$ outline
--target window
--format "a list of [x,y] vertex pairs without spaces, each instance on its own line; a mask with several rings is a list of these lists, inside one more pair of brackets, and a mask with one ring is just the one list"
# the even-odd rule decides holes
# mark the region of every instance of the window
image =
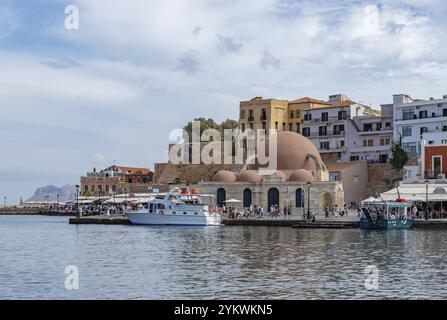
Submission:
[[410,142],[412,143],[403,143],[403,145],[402,146],[409,156],[417,156],[417,144],[414,142]]
[[377,131],[381,131],[382,129],[382,123],[377,123],[376,125],[376,129]]
[[340,147],[343,148],[345,147],[345,141],[343,140],[341,141],[340,142]]
[[320,149],[323,150],[329,150],[330,148],[329,142],[320,142]]
[[278,122],[275,122],[275,129],[278,130]]
[[374,146],[374,140],[368,140],[368,147],[370,147]]
[[305,127],[304,129],[303,127],[303,136],[308,137],[310,136],[310,129],[309,127]]
[[243,119],[245,118],[245,110],[241,110],[240,113],[240,118]]
[[112,185],[112,191],[115,192],[116,190],[116,185]]
[[388,163],[388,155],[386,154],[381,154],[383,155],[379,155],[379,163],[384,164]]
[[95,185],[92,185],[91,188],[91,192],[95,192]]
[[350,159],[350,161],[359,161],[359,156],[351,156]]
[[245,124],[241,124],[241,129],[243,133],[245,130]]
[[254,124],[252,123],[250,123],[249,126],[252,131],[254,128]]
[[290,118],[293,119],[294,117],[294,113],[292,110],[290,113]]
[[420,130],[420,134],[422,135],[427,132],[428,132],[428,128],[426,127],[421,127]]
[[406,109],[402,110],[403,120],[410,120],[414,118],[414,111],[411,107],[410,109]]
[[419,111],[419,118],[422,119],[427,118],[427,111],[425,110],[421,111]]
[[85,185],[84,188],[84,192],[87,193],[88,191],[88,185]]
[[346,120],[347,118],[347,112],[344,110],[340,111],[338,111],[338,120]]
[[248,188],[243,191],[243,207],[247,208],[251,206],[252,204],[252,191]]
[[262,110],[261,121],[263,121],[267,120],[266,110],[264,109]]
[[266,122],[262,122],[262,129],[265,130],[266,130]]
[[385,139],[385,141],[386,145],[390,145],[390,140],[391,142],[390,138],[389,138]]
[[368,141],[367,140],[363,140],[363,147],[367,147],[368,143]]
[[391,123],[390,122],[386,122],[385,125],[386,128],[391,128]]
[[343,125],[334,125],[334,135],[337,135],[344,134],[345,128],[345,126]]
[[373,131],[373,125],[371,124],[364,124],[364,131],[367,132]]
[[296,191],[296,207],[299,208],[303,208],[304,206],[305,201],[304,200],[304,190],[302,188],[298,188]]
[[447,109],[443,109],[443,116],[446,117],[447,117]]
[[323,112],[321,115],[321,121],[328,121],[328,112]]
[[109,192],[110,188],[110,186],[108,185],[106,185],[106,192]]
[[312,119],[312,115],[310,113],[306,113],[304,116],[304,120],[307,121],[313,120]]
[[405,137],[412,136],[412,127],[410,126],[404,126],[402,129],[402,136]]
[[285,131],[286,131],[286,123],[283,123],[282,126],[282,130]]
[[327,134],[327,127],[325,126],[320,126],[319,129],[319,135],[322,136],[326,136]]
[[293,124],[291,123],[289,123],[289,131],[293,131]]
[[383,146],[385,145],[385,139],[381,138],[380,141],[380,145]]

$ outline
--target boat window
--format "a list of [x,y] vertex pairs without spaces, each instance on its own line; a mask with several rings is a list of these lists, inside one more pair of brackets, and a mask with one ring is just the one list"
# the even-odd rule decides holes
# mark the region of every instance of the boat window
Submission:
[[163,204],[159,204],[158,207],[160,209],[165,209],[165,205]]
[[152,213],[154,209],[153,207],[154,207],[153,203],[150,203],[149,208],[149,212]]
[[188,212],[183,212],[184,215],[188,214],[186,213]]
[[176,214],[176,212],[172,212],[172,214]]
[[196,212],[193,214],[198,215],[198,213]]

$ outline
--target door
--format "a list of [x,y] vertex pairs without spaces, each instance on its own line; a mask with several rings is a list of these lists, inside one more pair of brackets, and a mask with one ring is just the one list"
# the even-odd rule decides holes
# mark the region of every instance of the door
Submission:
[[271,206],[278,206],[279,208],[279,193],[278,189],[274,188],[270,188],[268,192],[268,210],[270,210]]
[[432,165],[434,173],[434,177],[437,178],[441,173],[442,175],[442,156],[433,156],[432,161],[433,161]]

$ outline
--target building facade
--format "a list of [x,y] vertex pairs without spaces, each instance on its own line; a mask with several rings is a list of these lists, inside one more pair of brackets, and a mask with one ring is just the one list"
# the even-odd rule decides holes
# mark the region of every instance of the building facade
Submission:
[[380,116],[374,115],[358,116],[349,120],[347,126],[347,135],[348,149],[350,156],[349,161],[367,161],[368,164],[383,164],[388,163],[391,158],[391,145],[393,141],[393,105],[382,105]]
[[397,141],[402,137],[402,141],[403,147],[411,157],[420,157],[422,153],[422,141],[427,140],[432,141],[447,140],[447,95],[440,99],[420,100],[412,99],[409,95],[403,94],[393,95],[394,130],[393,133],[394,140]]
[[149,186],[151,186],[153,178],[153,172],[146,168],[139,168],[119,166],[114,165],[97,172],[95,167],[92,172],[88,172],[86,175],[81,177],[81,187],[80,192],[82,195],[103,196],[128,193],[141,193],[147,192]]

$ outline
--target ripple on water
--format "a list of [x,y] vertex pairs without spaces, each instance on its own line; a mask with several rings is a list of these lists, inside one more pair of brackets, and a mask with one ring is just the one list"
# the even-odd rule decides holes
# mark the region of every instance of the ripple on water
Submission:
[[[68,226],[67,218],[51,217],[2,217],[0,219],[0,288],[0,298],[17,299],[212,299],[389,299],[443,299],[447,298],[447,278],[446,265],[447,231],[417,231],[369,232],[358,230],[298,230],[287,228],[241,227],[201,228],[110,226]],[[78,265],[80,276],[80,290],[67,291],[64,287],[64,270],[67,265]],[[379,290],[366,290],[364,268],[372,264],[379,268]]]

